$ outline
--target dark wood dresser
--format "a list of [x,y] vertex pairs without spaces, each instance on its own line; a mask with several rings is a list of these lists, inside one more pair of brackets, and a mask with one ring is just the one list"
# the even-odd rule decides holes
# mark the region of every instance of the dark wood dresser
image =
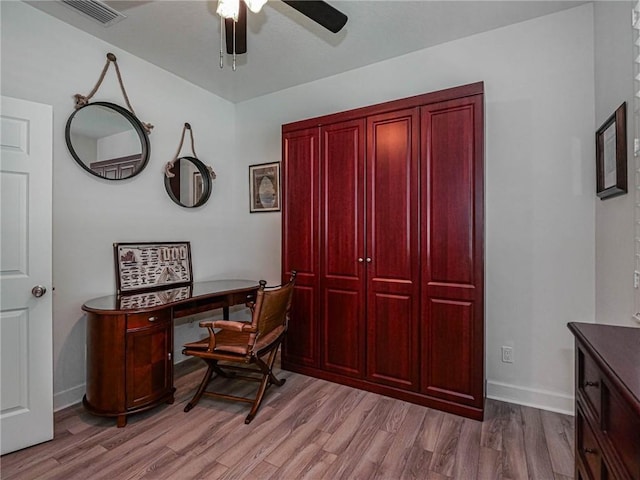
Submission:
[[575,355],[576,381],[575,396],[576,400],[575,475],[576,480],[640,479],[640,328],[580,323],[569,323],[568,327],[576,339]]

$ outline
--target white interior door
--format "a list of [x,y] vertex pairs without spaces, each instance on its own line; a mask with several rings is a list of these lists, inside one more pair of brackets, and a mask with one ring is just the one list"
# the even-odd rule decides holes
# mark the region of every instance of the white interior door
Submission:
[[0,107],[0,354],[0,454],[6,454],[53,438],[52,277],[52,110],[50,106],[2,96]]

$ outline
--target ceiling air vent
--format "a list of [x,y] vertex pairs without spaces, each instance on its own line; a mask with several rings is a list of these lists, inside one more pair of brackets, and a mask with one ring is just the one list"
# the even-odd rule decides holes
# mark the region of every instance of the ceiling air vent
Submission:
[[65,5],[90,18],[106,27],[107,27],[112,25],[127,17],[125,15],[119,12],[102,2],[95,0],[59,0]]

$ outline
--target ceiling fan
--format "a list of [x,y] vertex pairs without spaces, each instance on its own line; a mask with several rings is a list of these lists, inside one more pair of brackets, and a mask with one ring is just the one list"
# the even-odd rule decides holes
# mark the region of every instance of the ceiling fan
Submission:
[[[247,8],[256,14],[268,0],[218,0],[218,6],[216,11],[221,18],[221,32],[220,67],[223,68],[223,36],[227,54],[233,55],[233,70],[235,70],[236,54],[243,54],[247,52]],[[313,0],[281,0],[286,4],[333,33],[337,33],[343,28],[347,21],[347,16],[326,2]]]

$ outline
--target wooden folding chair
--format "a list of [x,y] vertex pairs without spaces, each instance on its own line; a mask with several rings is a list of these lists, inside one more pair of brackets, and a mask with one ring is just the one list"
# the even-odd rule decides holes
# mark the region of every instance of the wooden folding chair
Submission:
[[[288,283],[277,287],[266,287],[266,281],[261,281],[254,302],[248,304],[252,311],[252,322],[245,322],[222,320],[199,322],[200,327],[207,328],[209,336],[200,341],[184,344],[183,354],[201,358],[206,362],[208,367],[203,379],[193,398],[183,410],[189,412],[203,396],[246,402],[252,405],[250,412],[244,421],[248,425],[254,418],[268,387],[273,384],[280,386],[284,384],[286,379],[280,380],[273,373],[272,369],[286,330],[289,312],[291,305],[296,273],[294,270]],[[259,387],[255,397],[243,397],[206,390],[207,386],[218,377],[235,378],[259,382]]]

